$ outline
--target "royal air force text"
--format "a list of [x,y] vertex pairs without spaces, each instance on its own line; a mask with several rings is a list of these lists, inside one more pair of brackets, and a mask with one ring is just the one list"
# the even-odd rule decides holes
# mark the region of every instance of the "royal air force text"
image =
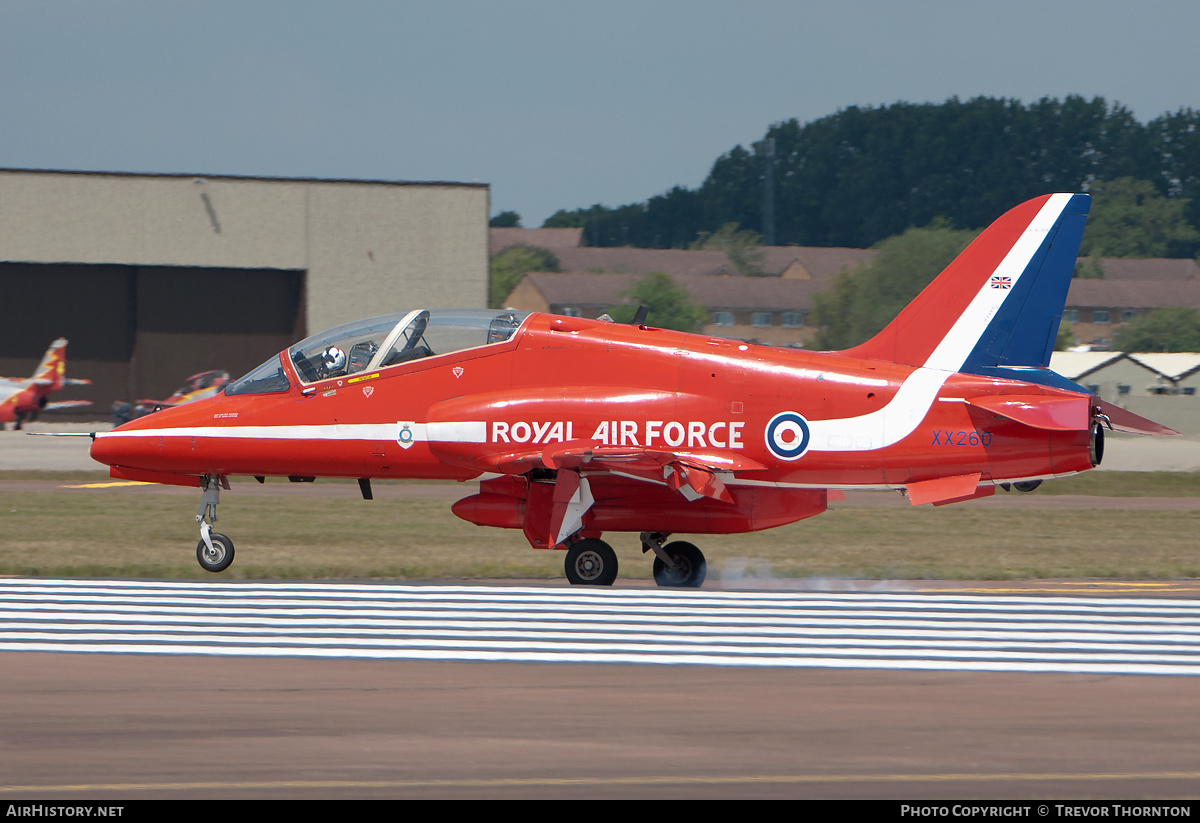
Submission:
[[[744,421],[719,421],[711,424],[701,421],[647,421],[613,420],[599,422],[589,439],[606,446],[651,447],[661,445],[673,448],[701,449],[712,448],[744,449],[743,436]],[[490,428],[490,442],[495,443],[519,443],[542,444],[575,440],[574,423],[570,421],[512,422],[493,421]]]

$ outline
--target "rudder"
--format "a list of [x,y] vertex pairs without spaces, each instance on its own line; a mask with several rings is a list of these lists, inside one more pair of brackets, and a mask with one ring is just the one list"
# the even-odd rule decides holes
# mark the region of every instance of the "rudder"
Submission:
[[844,353],[854,357],[885,360],[913,366],[1000,376],[1006,368],[1046,368],[1053,348],[1090,203],[1089,194],[1051,194],[1030,200],[1011,209],[990,225],[884,329],[872,339]]

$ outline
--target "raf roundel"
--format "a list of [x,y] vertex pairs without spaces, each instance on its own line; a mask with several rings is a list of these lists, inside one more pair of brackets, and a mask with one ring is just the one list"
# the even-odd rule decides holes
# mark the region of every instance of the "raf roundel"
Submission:
[[786,411],[774,416],[768,423],[765,430],[765,440],[768,450],[777,458],[788,461],[795,460],[803,455],[810,443],[810,430],[806,420],[798,412]]
[[399,426],[397,437],[398,444],[405,449],[411,448],[414,442],[414,433],[411,423],[401,422]]

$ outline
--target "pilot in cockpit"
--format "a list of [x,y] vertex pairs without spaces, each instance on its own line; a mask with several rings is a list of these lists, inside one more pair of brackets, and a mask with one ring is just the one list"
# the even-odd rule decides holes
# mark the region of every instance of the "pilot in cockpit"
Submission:
[[377,345],[372,341],[365,341],[353,345],[348,354],[339,347],[332,345],[326,348],[321,355],[321,362],[320,378],[324,379],[357,373],[367,368],[378,349]]
[[339,376],[346,373],[347,358],[345,352],[340,348],[336,346],[330,346],[322,352],[321,361],[321,378],[326,378]]

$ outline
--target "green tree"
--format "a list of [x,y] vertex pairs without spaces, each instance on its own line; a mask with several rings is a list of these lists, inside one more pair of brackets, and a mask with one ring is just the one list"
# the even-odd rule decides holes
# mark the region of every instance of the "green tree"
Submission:
[[880,254],[870,263],[839,275],[831,289],[814,295],[814,319],[819,329],[814,342],[817,349],[841,350],[864,342],[883,328],[977,236],[978,232],[950,229],[944,221],[936,221],[928,227],[910,229],[877,245]]
[[504,211],[491,218],[489,222],[489,227],[521,227],[521,219],[519,214],[514,211]]
[[1069,322],[1061,318],[1056,338],[1055,347],[1055,351],[1065,351],[1078,344],[1072,330]]
[[[1187,109],[1142,126],[1127,109],[1099,98],[1067,97],[1062,100],[1046,98],[1027,104],[1016,100],[979,97],[964,101],[954,97],[941,104],[898,103],[874,108],[853,106],[803,125],[794,119],[772,125],[761,140],[748,147],[737,146],[715,160],[705,181],[695,191],[678,186],[643,203],[558,213],[546,225],[583,225],[590,245],[625,245],[684,249],[702,235],[730,222],[763,232],[766,175],[762,147],[767,138],[775,140],[773,190],[778,244],[867,247],[912,226],[926,225],[937,215],[949,215],[957,229],[986,226],[1011,206],[1041,194],[1081,190],[1092,180],[1128,177],[1156,181],[1169,199],[1192,200],[1186,215],[1195,228],[1200,225],[1200,113]],[[1191,257],[1200,247],[1198,240],[1188,248],[1176,247],[1171,254]]]
[[529,272],[560,272],[560,262],[552,252],[545,248],[522,245],[514,245],[499,252],[491,258],[489,278],[489,305],[493,308],[502,308],[504,301],[523,276]]
[[1077,260],[1072,277],[1083,279],[1104,279],[1104,273],[1103,262],[1100,254],[1094,253],[1082,260]]
[[688,246],[693,250],[721,251],[727,256],[742,276],[763,276],[761,264],[765,255],[761,245],[761,234],[750,230],[739,230],[739,224],[731,222],[723,224],[718,231],[703,236]]
[[[1158,176],[1151,178],[1165,181],[1168,196],[1184,198],[1188,203],[1186,214],[1189,224],[1195,228],[1200,228],[1200,110],[1188,108],[1172,114],[1165,114],[1147,124],[1147,129],[1152,139],[1158,164]],[[1181,256],[1193,256],[1200,251],[1199,242]]]
[[1114,338],[1114,348],[1126,352],[1200,352],[1200,312],[1192,308],[1178,307],[1164,307],[1142,315],[1119,330]]
[[1200,238],[1200,232],[1188,225],[1185,214],[1189,202],[1182,197],[1168,198],[1159,193],[1151,182],[1124,177],[1107,182],[1097,179],[1089,188],[1094,198],[1081,245],[1081,254],[1105,257],[1128,257],[1139,258],[1172,256],[1191,249]]
[[617,323],[631,323],[639,305],[649,306],[647,324],[659,328],[665,328],[694,333],[707,318],[707,310],[692,304],[689,294],[662,271],[651,273],[631,288],[619,294],[632,302],[610,307],[607,312]]

